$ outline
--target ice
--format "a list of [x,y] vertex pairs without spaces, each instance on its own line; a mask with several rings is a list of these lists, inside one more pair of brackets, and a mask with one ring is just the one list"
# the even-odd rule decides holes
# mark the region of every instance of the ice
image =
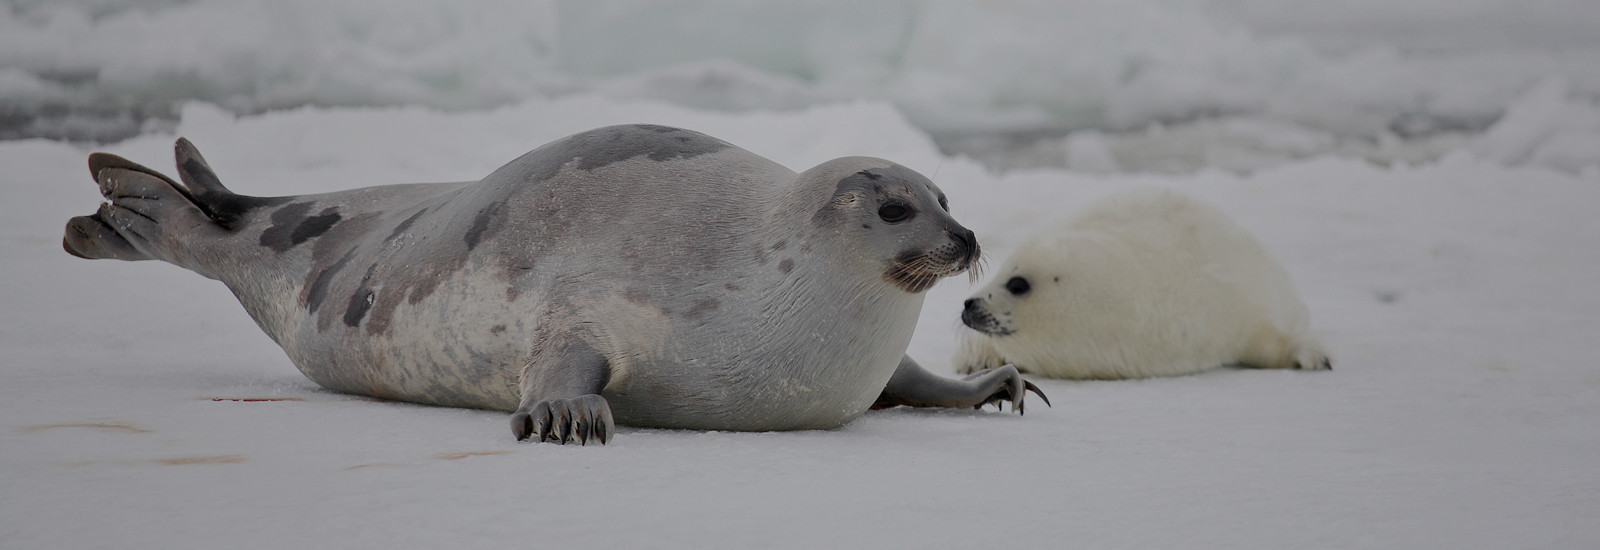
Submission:
[[1550,79],[1533,88],[1516,99],[1501,120],[1471,143],[1469,150],[1480,158],[1509,164],[1530,163],[1577,172],[1590,165],[1600,143],[1600,102],[1576,101],[1570,98],[1570,86],[1563,79]]
[[[1196,171],[1216,162],[1246,172],[1325,152],[1387,164],[1433,161],[1454,152],[1505,114],[1517,98],[1542,81],[1565,80],[1570,100],[1591,103],[1600,95],[1600,6],[1584,0],[1500,0],[1322,3],[1305,0],[1099,0],[978,2],[889,0],[866,3],[831,0],[755,4],[731,0],[683,3],[649,1],[377,0],[109,0],[9,2],[0,17],[0,138],[47,137],[108,142],[150,131],[170,131],[183,101],[200,100],[242,114],[309,106],[422,106],[453,111],[483,111],[532,99],[591,94],[616,99],[656,99],[715,111],[784,110],[862,99],[892,103],[948,153],[969,155],[998,168],[1066,167],[1061,148],[1075,131],[1104,134],[1122,171]],[[1600,165],[1600,155],[1582,148],[1598,134],[1591,128],[1568,128],[1553,142],[1559,150],[1515,160],[1575,172]],[[1312,149],[1258,141],[1238,124],[1280,128],[1313,139]],[[1220,130],[1226,145],[1209,142]]]
[[[991,411],[880,410],[832,431],[777,433],[689,432],[625,428],[604,448],[515,443],[501,413],[380,402],[325,392],[301,376],[221,285],[165,264],[80,260],[59,248],[65,219],[91,212],[98,200],[79,146],[39,139],[0,142],[0,258],[0,534],[6,548],[561,547],[817,547],[1396,548],[1595,547],[1600,536],[1593,514],[1600,506],[1600,374],[1594,362],[1600,325],[1599,176],[1504,164],[1462,151],[1436,162],[1388,167],[1322,154],[1243,174],[1213,168],[1187,174],[1096,174],[1048,169],[995,172],[970,159],[946,156],[891,104],[872,101],[760,114],[703,111],[657,102],[574,96],[463,113],[423,108],[305,108],[241,117],[219,107],[190,103],[172,132],[155,131],[103,149],[166,170],[177,134],[194,140],[229,187],[253,195],[304,193],[394,182],[475,179],[537,144],[587,128],[625,121],[679,125],[702,130],[798,169],[847,153],[889,157],[931,176],[949,196],[955,217],[976,231],[993,267],[1026,236],[1095,198],[1136,186],[1172,187],[1218,205],[1281,258],[1334,352],[1335,371],[1315,373],[1231,370],[1160,380],[1080,383],[1035,379],[1056,405],[1030,404],[1026,417]],[[951,374],[960,303],[975,287],[955,277],[931,290],[909,352],[934,371]]]

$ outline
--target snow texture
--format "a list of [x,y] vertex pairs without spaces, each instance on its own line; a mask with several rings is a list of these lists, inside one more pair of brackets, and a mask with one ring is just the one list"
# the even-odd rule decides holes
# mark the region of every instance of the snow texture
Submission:
[[[114,141],[150,130],[170,131],[183,101],[202,100],[242,114],[304,106],[421,105],[450,110],[482,110],[538,98],[593,94],[619,99],[654,99],[718,110],[792,109],[864,97],[893,103],[948,151],[974,155],[997,167],[1048,166],[1185,173],[1210,168],[1252,171],[1327,153],[1388,163],[1430,161],[1465,148],[1497,162],[1543,165],[1571,171],[1600,167],[1600,126],[1600,4],[1591,0],[1059,0],[1037,1],[806,0],[794,2],[605,0],[16,0],[0,5],[0,138],[45,137]],[[1555,133],[1517,134],[1524,142],[1469,143],[1550,77],[1564,82],[1538,98],[1560,118],[1589,120]],[[1102,141],[1107,155],[1079,157],[1083,132]]]
[[[525,103],[485,113],[452,114],[419,108],[297,110],[243,118],[200,104],[185,109],[177,133],[196,141],[230,187],[247,194],[290,194],[393,182],[474,179],[539,143],[590,127],[627,121],[679,125],[708,132],[797,169],[846,153],[891,157],[935,178],[961,221],[976,230],[990,258],[1001,258],[1024,237],[1098,196],[1138,186],[1172,187],[1216,204],[1260,238],[1287,265],[1336,357],[1333,372],[1224,370],[1170,379],[1081,383],[1035,379],[1056,404],[1031,403],[1027,414],[903,409],[873,412],[838,430],[779,433],[709,433],[625,428],[604,448],[515,443],[500,413],[381,402],[323,391],[300,375],[220,285],[166,264],[79,260],[59,249],[62,223],[97,204],[80,146],[40,140],[1,142],[0,289],[0,545],[7,548],[552,547],[973,547],[1001,545],[1113,548],[1576,548],[1600,545],[1600,364],[1600,295],[1591,286],[1600,278],[1600,180],[1537,168],[1509,168],[1462,154],[1428,166],[1391,168],[1332,158],[1312,159],[1246,176],[1214,171],[1188,176],[1102,176],[1043,170],[998,175],[967,159],[944,157],[887,103],[855,103],[787,113],[728,114],[587,97]],[[950,373],[960,302],[973,287],[958,277],[932,289],[910,352],[937,372]],[[153,166],[167,167],[173,134],[157,132],[105,148]]]

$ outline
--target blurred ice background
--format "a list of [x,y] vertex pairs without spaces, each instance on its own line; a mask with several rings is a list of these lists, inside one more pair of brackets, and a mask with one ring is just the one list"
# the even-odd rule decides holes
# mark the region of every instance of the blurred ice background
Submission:
[[418,105],[449,111],[483,110],[536,98],[594,95],[615,99],[658,99],[705,110],[791,110],[857,98],[891,102],[947,154],[970,156],[994,168],[1065,167],[1081,171],[1186,173],[1208,168],[1247,172],[1328,153],[1390,165],[1429,162],[1457,152],[1508,165],[1535,164],[1574,173],[1600,169],[1600,2],[1589,0],[1271,0],[829,1],[757,2],[423,0],[8,0],[0,6],[0,139],[44,138],[105,143],[174,128],[184,102],[209,102],[240,115],[310,106]]

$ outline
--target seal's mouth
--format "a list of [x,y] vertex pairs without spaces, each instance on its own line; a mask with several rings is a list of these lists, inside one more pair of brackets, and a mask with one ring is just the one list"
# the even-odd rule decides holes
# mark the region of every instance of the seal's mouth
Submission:
[[963,230],[959,232],[949,232],[950,241],[934,249],[915,249],[902,252],[891,261],[883,274],[883,278],[905,291],[913,294],[925,292],[943,278],[966,271],[975,282],[981,269],[981,251],[970,231]]
[[963,324],[972,329],[989,336],[1006,336],[1015,332],[1003,324],[977,299],[970,299],[965,302],[961,318]]

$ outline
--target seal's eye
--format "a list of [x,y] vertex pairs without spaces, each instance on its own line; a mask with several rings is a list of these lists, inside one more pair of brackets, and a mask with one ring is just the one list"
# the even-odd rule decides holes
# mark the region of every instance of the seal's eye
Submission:
[[949,209],[946,196],[942,194],[938,196],[938,203],[943,210],[949,213]]
[[887,204],[879,208],[878,213],[881,219],[888,223],[899,223],[911,218],[913,213],[909,207],[899,204]]
[[1014,295],[1019,296],[1026,294],[1031,290],[1031,286],[1027,279],[1020,277],[1012,277],[1004,285],[1007,291]]

